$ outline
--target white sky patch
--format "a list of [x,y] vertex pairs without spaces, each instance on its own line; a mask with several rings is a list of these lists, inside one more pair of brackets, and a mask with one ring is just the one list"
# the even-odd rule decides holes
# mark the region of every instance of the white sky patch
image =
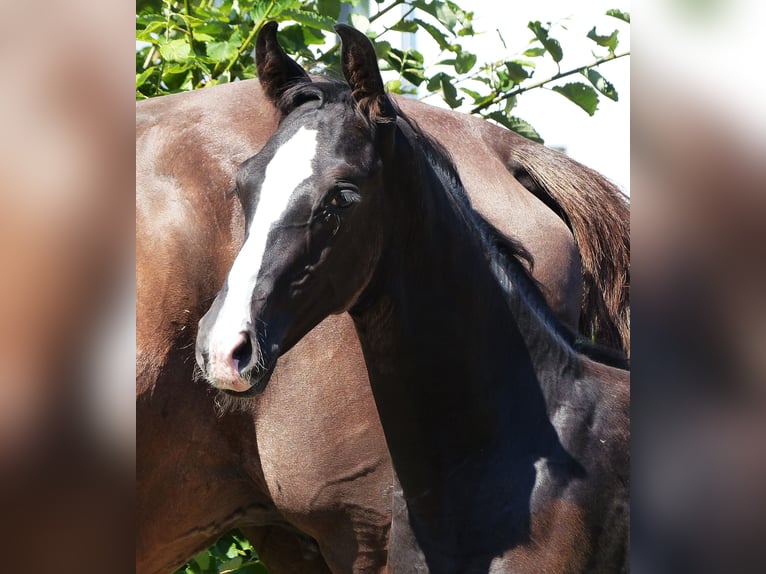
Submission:
[[317,148],[317,131],[301,127],[292,137],[279,148],[265,170],[265,175],[254,217],[247,231],[246,240],[235,260],[227,280],[227,293],[212,332],[210,347],[212,360],[224,360],[230,351],[229,344],[237,340],[239,334],[251,320],[251,301],[265,252],[268,234],[274,224],[281,219],[295,191],[301,183],[313,174],[312,164]]

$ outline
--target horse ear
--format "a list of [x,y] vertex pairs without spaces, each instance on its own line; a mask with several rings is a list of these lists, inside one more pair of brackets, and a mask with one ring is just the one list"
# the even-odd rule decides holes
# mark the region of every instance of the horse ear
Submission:
[[389,123],[395,121],[396,113],[385,91],[373,45],[368,37],[352,27],[342,24],[336,24],[335,29],[342,41],[342,69],[345,77],[352,91],[353,96],[361,110],[376,123]]
[[256,66],[260,83],[266,94],[275,103],[285,90],[296,83],[307,82],[311,81],[304,69],[287,55],[279,44],[276,35],[278,24],[274,20],[264,24],[258,34],[256,42]]

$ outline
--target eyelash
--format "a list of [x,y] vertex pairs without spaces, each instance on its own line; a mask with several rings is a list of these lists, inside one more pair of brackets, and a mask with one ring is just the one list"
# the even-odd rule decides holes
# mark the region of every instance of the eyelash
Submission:
[[336,188],[332,193],[328,203],[332,208],[345,209],[362,200],[361,197],[355,190],[347,188]]

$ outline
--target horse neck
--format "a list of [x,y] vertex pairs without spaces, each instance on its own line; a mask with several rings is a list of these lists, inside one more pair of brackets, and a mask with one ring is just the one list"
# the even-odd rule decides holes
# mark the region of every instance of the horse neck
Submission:
[[[441,500],[468,495],[454,491],[465,469],[497,464],[498,459],[535,459],[560,446],[549,420],[547,404],[554,400],[559,383],[552,373],[561,371],[560,363],[569,359],[537,315],[526,308],[523,289],[504,289],[490,265],[483,244],[461,211],[454,207],[433,177],[428,182],[407,180],[394,187],[403,207],[397,212],[397,230],[361,303],[352,311],[368,367],[371,384],[397,474],[407,500],[431,499],[430,509],[443,507]],[[405,166],[397,172],[410,175],[418,171]],[[430,516],[434,523],[444,523],[445,516]]]

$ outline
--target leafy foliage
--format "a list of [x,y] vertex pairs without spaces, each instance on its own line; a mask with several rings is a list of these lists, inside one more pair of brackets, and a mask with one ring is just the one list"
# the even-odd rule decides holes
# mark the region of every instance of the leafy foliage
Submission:
[[244,538],[239,531],[235,530],[224,536],[209,549],[200,553],[193,558],[183,567],[177,570],[175,574],[268,574],[268,570],[264,563],[260,561],[257,554],[248,540]]
[[[305,67],[313,72],[336,71],[339,64],[339,49],[332,27],[342,17],[374,39],[382,67],[397,76],[386,83],[388,91],[425,96],[438,93],[451,108],[470,106],[470,112],[494,121],[536,141],[543,141],[533,127],[512,114],[518,96],[533,89],[550,87],[591,115],[597,110],[600,94],[616,101],[618,96],[616,88],[595,69],[600,64],[629,54],[618,54],[618,30],[603,34],[592,28],[586,36],[595,43],[594,60],[587,65],[561,72],[560,66],[566,53],[556,36],[561,25],[536,21],[528,22],[531,38],[523,53],[493,62],[478,63],[476,55],[461,46],[461,39],[474,35],[473,14],[450,0],[377,0],[373,2],[328,0],[136,0],[136,98],[140,99],[255,77],[254,42],[258,32],[266,21],[275,20],[281,23],[279,34],[280,44]],[[422,31],[435,42],[441,53],[437,62],[426,62],[422,53],[412,48],[398,49],[386,39],[394,32],[413,32]],[[541,80],[534,78],[538,64],[547,60],[555,63],[559,73]],[[630,13],[610,9],[606,14],[625,24],[630,22]],[[589,82],[557,84],[559,79],[581,73]],[[384,16],[389,19],[396,9],[405,12],[392,23],[383,26]],[[361,7],[371,4],[371,14],[362,13]]]
[[568,83],[562,86],[553,86],[553,91],[561,94],[580,107],[591,116],[595,113],[598,105],[598,96],[593,88],[581,82],[575,82],[573,83]]

